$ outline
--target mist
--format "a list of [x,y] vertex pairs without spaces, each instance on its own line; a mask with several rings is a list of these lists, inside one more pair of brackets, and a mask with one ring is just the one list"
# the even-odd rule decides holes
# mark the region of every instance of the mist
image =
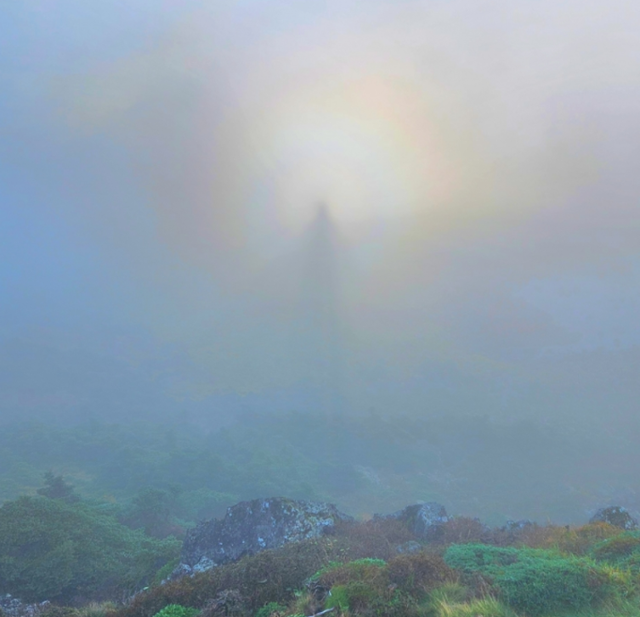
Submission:
[[599,436],[611,451],[639,435],[640,366],[640,178],[636,169],[640,153],[640,9],[631,2],[386,1],[161,3],[104,1],[95,6],[69,0],[54,3],[30,1],[0,7],[0,420],[7,424],[27,420],[62,426],[86,422],[179,424],[214,430],[296,411],[311,417],[384,417],[390,424],[429,418],[484,418],[501,425],[528,422],[576,436],[580,462]]

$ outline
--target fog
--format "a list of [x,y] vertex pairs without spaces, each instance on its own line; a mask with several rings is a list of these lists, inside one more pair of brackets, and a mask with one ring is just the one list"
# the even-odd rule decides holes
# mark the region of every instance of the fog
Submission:
[[0,413],[3,421],[177,421],[213,428],[235,422],[243,413],[378,414],[386,417],[483,416],[502,422],[528,419],[569,430],[627,438],[637,434],[640,393],[640,217],[638,212],[640,124],[640,9],[633,2],[375,1],[282,2],[54,2],[29,0],[0,6],[0,366]]

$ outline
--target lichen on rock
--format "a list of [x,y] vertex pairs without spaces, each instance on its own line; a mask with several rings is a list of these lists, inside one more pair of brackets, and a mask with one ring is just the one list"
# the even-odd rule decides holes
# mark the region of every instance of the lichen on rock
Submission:
[[187,574],[205,571],[214,567],[234,561],[246,555],[252,555],[267,549],[278,548],[290,542],[296,542],[322,536],[331,530],[338,521],[352,519],[330,504],[282,498],[268,498],[242,502],[229,508],[223,519],[206,521],[201,523],[187,534],[184,543],[181,561],[172,578],[178,578]]

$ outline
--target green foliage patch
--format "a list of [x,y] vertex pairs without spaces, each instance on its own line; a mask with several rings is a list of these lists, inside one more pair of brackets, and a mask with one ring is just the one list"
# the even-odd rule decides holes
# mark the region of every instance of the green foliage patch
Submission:
[[387,563],[381,559],[364,557],[366,558],[356,559],[345,563],[337,561],[332,561],[310,577],[309,581],[321,581],[326,584],[335,585],[341,580],[350,580],[354,578],[367,578],[379,575],[380,571],[386,567]]
[[312,579],[323,588],[330,590],[326,598],[325,606],[358,615],[374,615],[378,616],[409,615],[420,612],[419,605],[425,599],[427,592],[441,584],[455,580],[455,574],[444,562],[440,556],[425,551],[414,554],[396,556],[387,562],[377,559],[360,559],[341,564],[331,564],[316,574]]
[[[364,514],[402,508],[417,498],[451,505],[453,511],[468,512],[502,525],[501,512],[514,512],[516,517],[580,519],[589,499],[580,494],[593,494],[600,484],[585,472],[584,460],[596,466],[593,448],[578,456],[567,435],[526,423],[498,424],[482,418],[461,417],[395,417],[346,415],[328,420],[321,414],[286,413],[242,418],[234,425],[211,434],[181,421],[113,425],[94,422],[70,426],[18,423],[3,426],[0,436],[0,502],[39,490],[43,473],[51,469],[54,476],[62,471],[83,499],[110,499],[122,507],[126,522],[161,537],[206,518],[223,515],[226,508],[239,501],[272,494],[337,503],[342,510]],[[484,541],[481,526],[461,519],[446,527],[452,541]],[[444,483],[421,471],[436,466],[453,481]],[[627,479],[617,477],[617,482],[633,484],[636,466],[626,465]],[[583,487],[584,491],[567,496],[566,483]],[[505,457],[520,461],[520,466],[504,465]],[[522,489],[523,473],[529,480],[527,491]],[[562,480],[550,469],[563,469]],[[603,459],[600,468],[606,468],[610,458]]]
[[610,538],[608,538],[594,545],[591,550],[591,554],[596,560],[621,565],[635,566],[637,559],[640,554],[640,532],[625,532]]
[[183,606],[178,604],[171,604],[166,606],[153,616],[156,617],[194,617],[198,613],[197,609],[192,608]]
[[507,605],[495,598],[490,596],[478,598],[472,596],[471,590],[457,583],[449,583],[441,586],[432,591],[425,607],[427,617],[475,617],[479,615],[483,617],[516,617],[516,613]]
[[[262,617],[311,615],[332,608],[331,617],[503,617],[550,615],[568,617],[640,617],[637,610],[629,608],[637,605],[638,577],[631,571],[605,561],[598,562],[588,555],[571,555],[557,550],[467,543],[450,546],[442,556],[439,548],[401,555],[385,553],[385,560],[367,553],[373,546],[375,555],[396,532],[363,523],[337,527],[336,535],[284,546],[280,549],[261,553],[198,575],[171,582],[136,596],[130,604],[119,611],[118,617],[152,617],[166,605],[177,604],[204,609],[203,615],[214,616],[209,607],[218,605],[216,598],[232,593],[238,596],[238,617]],[[603,545],[600,534],[588,530],[588,536],[595,538],[590,548],[586,546],[582,532],[575,546],[581,551],[603,554],[603,546],[625,547],[627,559],[636,554],[633,541],[629,555],[627,538],[635,538],[634,534],[619,533],[620,542]],[[562,532],[551,529],[543,532],[545,542],[569,531],[562,528]],[[362,541],[362,529],[379,534],[372,540]]]
[[287,603],[295,599],[295,590],[303,588],[307,579],[330,561],[339,558],[345,546],[334,538],[323,538],[289,544],[277,550],[268,550],[191,577],[187,577],[155,587],[135,597],[130,604],[120,611],[119,617],[152,617],[166,605],[175,604],[204,608],[209,601],[225,590],[236,590],[244,600],[248,611],[252,614],[271,602]]
[[255,613],[255,617],[269,617],[275,613],[284,613],[286,610],[286,606],[277,602],[269,602]]
[[157,540],[119,524],[114,518],[85,504],[41,497],[23,497],[0,506],[0,593],[10,593],[26,601],[39,601],[70,602],[77,598],[96,598],[114,596],[137,590],[148,581],[159,567],[177,556],[181,544],[175,539]]
[[444,555],[446,563],[468,575],[484,575],[495,585],[504,600],[516,610],[531,616],[586,608],[602,600],[611,593],[611,577],[590,558],[563,555],[553,551],[526,548],[498,547],[479,544],[451,545]]

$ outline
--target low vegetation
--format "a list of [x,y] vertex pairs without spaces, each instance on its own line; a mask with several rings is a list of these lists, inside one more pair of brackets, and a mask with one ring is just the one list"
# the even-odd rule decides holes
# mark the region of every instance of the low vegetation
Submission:
[[485,418],[428,416],[387,418],[375,414],[334,416],[294,413],[240,417],[235,425],[210,433],[184,423],[115,425],[93,422],[72,426],[29,424],[4,425],[0,434],[0,502],[38,493],[44,472],[62,475],[76,490],[65,495],[65,486],[50,486],[46,496],[58,493],[69,499],[108,501],[119,510],[119,521],[156,537],[179,536],[198,521],[223,515],[227,507],[243,500],[276,495],[334,503],[343,511],[362,516],[398,510],[417,500],[441,502],[449,511],[472,514],[495,526],[520,517],[579,524],[588,509],[598,505],[604,492],[636,485],[637,449],[635,442],[610,444],[603,439],[593,442],[550,428],[523,422],[503,424]]
[[25,601],[36,602],[47,600],[59,603],[79,602],[93,599],[122,598],[145,586],[159,568],[179,554],[180,544],[175,538],[159,540],[122,525],[107,511],[78,502],[40,497],[22,497],[17,500],[5,503],[0,509],[0,592],[9,592]]
[[[114,617],[154,617],[166,606],[178,604],[200,611],[202,617],[293,617],[316,615],[325,611],[335,617],[636,617],[640,614],[640,578],[629,561],[638,549],[638,534],[617,529],[601,523],[574,528],[550,526],[526,528],[515,534],[503,531],[484,532],[485,538],[495,543],[464,542],[423,545],[408,554],[397,554],[395,540],[405,538],[402,526],[392,521],[340,525],[334,535],[265,552],[213,570],[150,589],[119,609]],[[450,526],[458,532],[468,527],[457,521]]]
[[[0,549],[0,594],[10,593],[26,602],[50,601],[37,617],[304,617],[321,613],[335,617],[640,617],[640,533],[600,523],[579,526],[527,524],[503,527],[504,519],[491,527],[472,517],[452,517],[429,544],[414,536],[406,523],[382,518],[338,523],[330,535],[269,550],[191,577],[168,581],[178,562],[182,535],[199,519],[221,514],[224,507],[244,497],[285,494],[295,497],[337,501],[343,505],[359,499],[362,520],[381,502],[387,511],[407,504],[409,493],[452,503],[468,490],[447,473],[434,452],[488,452],[516,437],[520,428],[500,429],[477,423],[469,433],[445,424],[418,423],[401,432],[376,417],[366,421],[304,418],[294,415],[255,424],[256,433],[232,429],[215,437],[199,438],[178,432],[140,431],[100,426],[51,431],[14,428],[0,436]],[[508,497],[482,484],[493,473],[510,473],[472,459],[455,463],[476,490],[486,495],[483,512],[498,510]],[[429,460],[443,474],[418,475],[415,470],[429,467]],[[380,433],[388,450],[392,433],[393,453],[376,450]],[[17,449],[29,447],[30,462],[21,461]],[[561,488],[545,485],[551,496]]]
[[445,524],[437,543],[420,542],[401,521],[390,519],[338,523],[330,535],[272,549],[190,577],[166,581],[175,566],[180,542],[171,537],[161,540],[121,524],[110,509],[76,499],[73,492],[50,475],[49,486],[57,487],[54,496],[22,497],[0,507],[0,592],[10,592],[28,601],[50,600],[54,603],[41,610],[41,617],[294,617],[327,614],[337,617],[604,617],[623,616],[640,617],[640,533],[597,523],[578,527],[525,525],[517,528],[490,529],[474,519],[454,518]]

